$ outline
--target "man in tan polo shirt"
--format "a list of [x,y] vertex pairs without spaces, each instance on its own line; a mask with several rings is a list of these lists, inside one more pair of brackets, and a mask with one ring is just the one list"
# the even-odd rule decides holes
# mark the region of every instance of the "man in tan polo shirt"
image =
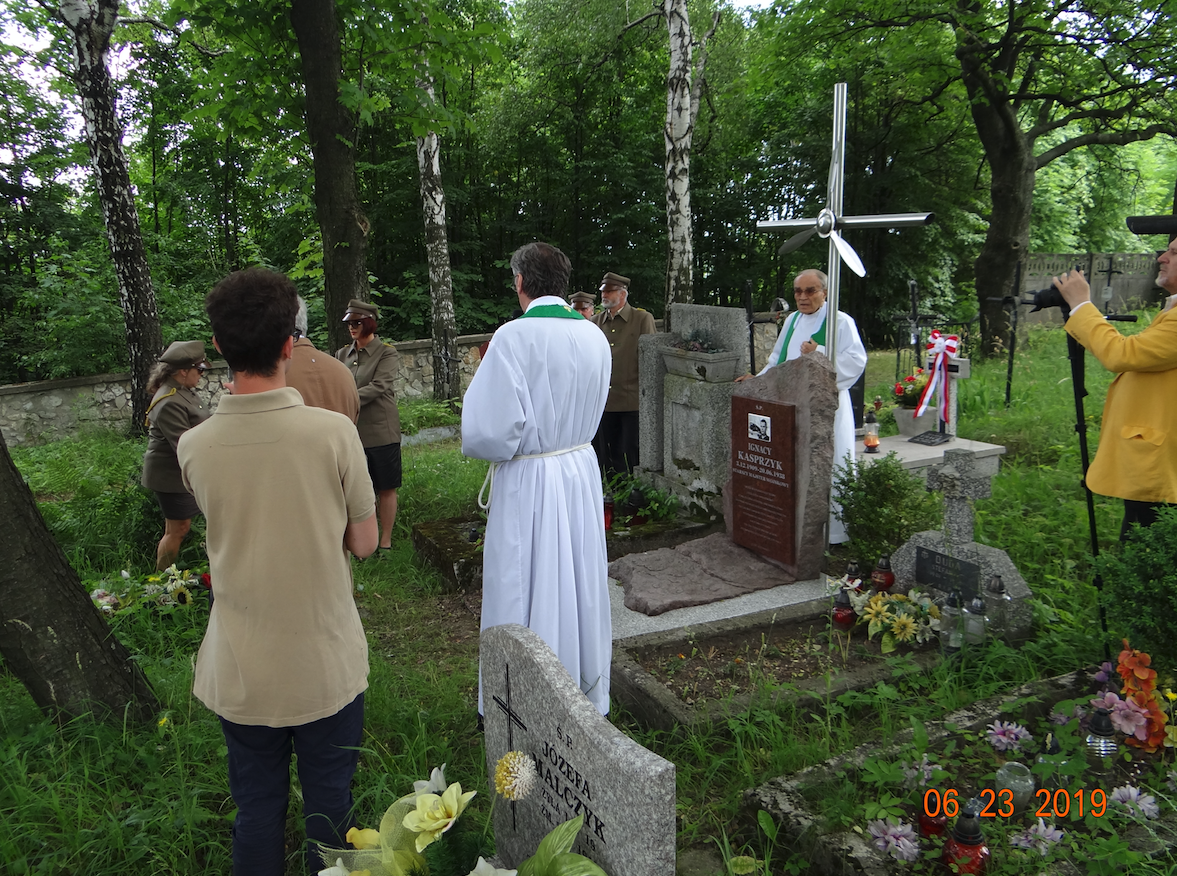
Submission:
[[255,876],[283,876],[291,752],[296,753],[311,864],[318,868],[317,844],[343,847],[353,804],[350,786],[362,740],[363,698],[368,676],[367,643],[354,601],[349,551],[359,557],[369,556],[377,546],[375,498],[357,428],[342,414],[310,406],[284,381],[294,342],[296,291],[289,278],[255,267],[229,275],[205,298],[215,344],[234,373],[234,393],[223,397],[214,416],[182,435],[177,450],[184,482],[205,513],[210,571],[217,595],[197,658],[193,694],[219,717],[227,746],[229,787],[238,808],[233,827],[233,872]]
[[612,375],[608,399],[594,443],[600,464],[607,478],[619,472],[629,473],[639,464],[638,417],[638,340],[642,335],[656,333],[653,315],[628,303],[629,278],[608,271],[600,285],[602,311],[591,319],[601,328],[609,342],[612,354]]

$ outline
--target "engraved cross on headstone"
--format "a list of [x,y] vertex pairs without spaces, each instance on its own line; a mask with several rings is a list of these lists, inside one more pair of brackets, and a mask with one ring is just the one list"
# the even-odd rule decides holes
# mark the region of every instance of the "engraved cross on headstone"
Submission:
[[[508,662],[504,666],[504,680],[506,697],[505,701],[497,695],[492,698],[498,708],[507,716],[507,751],[514,750],[513,731],[514,726],[518,726],[522,730],[526,731],[527,727],[511,704],[510,666]],[[511,799],[512,819],[512,827],[516,829],[516,801]]]
[[991,493],[990,475],[980,474],[973,451],[961,449],[947,449],[944,455],[944,463],[930,469],[927,476],[927,490],[943,492],[944,509],[945,543],[950,548],[958,548],[974,542],[974,526],[975,518],[972,500],[989,497]]

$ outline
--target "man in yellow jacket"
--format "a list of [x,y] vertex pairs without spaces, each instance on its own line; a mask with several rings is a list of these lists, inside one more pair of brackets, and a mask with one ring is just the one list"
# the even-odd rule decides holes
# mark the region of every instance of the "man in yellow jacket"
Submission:
[[1125,499],[1125,516],[1120,538],[1125,539],[1132,523],[1148,526],[1155,521],[1158,508],[1177,503],[1177,309],[1177,240],[1158,257],[1160,267],[1156,283],[1170,295],[1161,313],[1138,335],[1123,337],[1091,303],[1089,286],[1080,270],[1054,278],[1054,283],[1071,309],[1065,330],[1089,350],[1105,368],[1118,373],[1109,389],[1105,403],[1098,452],[1085,478],[1092,492]]

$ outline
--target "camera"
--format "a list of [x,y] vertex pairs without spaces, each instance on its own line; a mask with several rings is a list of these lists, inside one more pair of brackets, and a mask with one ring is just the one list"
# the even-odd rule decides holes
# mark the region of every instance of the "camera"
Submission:
[[1043,309],[1052,307],[1069,308],[1059,289],[1053,286],[1027,293],[1031,298],[1020,303],[1033,305],[1031,312],[1036,312]]

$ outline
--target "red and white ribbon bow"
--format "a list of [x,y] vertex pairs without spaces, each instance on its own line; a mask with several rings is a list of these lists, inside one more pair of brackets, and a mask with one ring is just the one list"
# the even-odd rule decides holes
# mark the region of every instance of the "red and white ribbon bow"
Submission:
[[949,377],[948,366],[950,358],[955,358],[959,345],[959,338],[954,335],[943,336],[940,331],[934,329],[931,333],[927,348],[929,356],[932,360],[931,375],[921,394],[914,416],[918,417],[924,413],[935,390],[942,381],[943,385],[940,392],[940,419],[947,424],[949,417]]

